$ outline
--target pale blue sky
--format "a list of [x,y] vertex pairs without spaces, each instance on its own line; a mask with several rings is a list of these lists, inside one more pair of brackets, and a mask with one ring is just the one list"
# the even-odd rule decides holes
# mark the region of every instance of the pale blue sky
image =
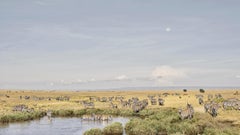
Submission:
[[159,0],[61,0],[0,0],[0,89],[8,88],[19,89],[96,89],[126,87],[163,86],[240,86],[240,19],[239,15],[240,11],[240,1],[236,0],[169,0],[167,1]]

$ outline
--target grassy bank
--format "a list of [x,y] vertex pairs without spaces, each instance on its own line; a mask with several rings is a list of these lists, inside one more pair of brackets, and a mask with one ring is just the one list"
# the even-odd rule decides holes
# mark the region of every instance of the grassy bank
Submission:
[[[138,117],[143,118],[147,116],[149,116],[159,111],[158,109],[148,109],[144,110],[139,113],[135,113],[130,109],[89,109],[71,110],[67,110],[61,109],[59,110],[52,110],[52,116],[55,117],[80,117],[83,115],[89,115],[93,114],[104,115],[121,116],[126,117]],[[38,111],[38,112],[27,113],[27,112],[24,113],[20,112],[8,114],[0,116],[0,122],[3,123],[11,122],[24,121],[31,120],[35,119],[40,118],[46,115],[46,111],[41,111],[43,112]]]
[[233,126],[233,123],[228,121],[229,122],[219,121],[206,114],[201,113],[197,113],[195,114],[193,119],[189,120],[180,120],[176,111],[175,110],[171,110],[167,109],[169,110],[163,110],[156,113],[152,115],[148,116],[143,119],[135,118],[132,119],[126,124],[125,129],[127,134],[130,135],[159,135],[157,134],[166,135],[172,134],[189,135],[196,135],[200,134],[207,135],[239,135],[240,131],[240,127],[238,126]]
[[0,122],[2,123],[17,122],[22,121],[26,121],[40,118],[44,116],[45,114],[45,112],[40,112],[24,113],[19,113],[21,112],[17,113],[8,114],[0,116]]
[[[83,92],[77,91],[14,91],[0,90],[0,122],[2,123],[31,120],[40,118],[46,115],[47,110],[52,110],[52,117],[80,117],[87,114],[100,114],[116,116],[135,117],[126,126],[125,128],[128,134],[143,134],[147,132],[154,134],[157,132],[171,134],[214,134],[234,134],[239,131],[240,119],[240,111],[231,109],[229,110],[219,109],[218,117],[213,118],[207,113],[204,112],[204,107],[197,102],[196,95],[201,94],[204,101],[208,101],[208,95],[210,94],[214,96],[217,94],[221,94],[223,98],[217,99],[213,99],[220,103],[225,99],[234,98],[240,99],[240,94],[234,94],[237,90],[205,90],[204,94],[194,90],[188,90],[185,92],[181,90],[155,91],[81,91]],[[117,109],[111,108],[109,101],[105,102],[98,99],[121,96],[125,102],[126,101],[134,97],[138,97],[140,100],[147,99],[149,95],[156,96],[156,98],[160,95],[165,101],[164,106],[154,105],[149,104],[146,108],[138,113],[134,113],[129,107],[123,107],[119,100],[113,99],[113,104],[118,105]],[[186,106],[187,103],[191,103],[195,112],[194,119],[181,121],[178,118],[177,109]],[[19,105],[24,105],[35,110],[30,113],[13,111],[13,108]],[[94,102],[94,109],[85,109],[82,101],[90,102]],[[58,101],[59,97],[69,97],[69,100]],[[90,97],[94,97],[94,101],[90,101]],[[169,96],[163,96],[165,92]],[[25,97],[29,97],[29,99],[25,99]]]
[[[176,109],[172,109],[168,108],[169,109],[164,109],[158,110],[154,109],[146,110],[143,111],[138,114],[134,114],[131,116],[138,116],[131,119],[125,126],[125,130],[127,134],[128,135],[201,135],[239,135],[240,131],[240,127],[236,125],[233,124],[233,121],[220,121],[217,119],[213,118],[207,114],[203,113],[195,113],[194,118],[190,120],[189,119],[183,120],[179,119],[179,117]],[[104,134],[104,135],[108,133],[111,135],[110,133],[117,129],[116,126],[111,125],[113,126],[108,126],[104,128],[103,132],[99,132],[102,130],[98,129],[92,129],[86,132],[86,135],[94,135],[98,133]],[[105,133],[104,133],[105,129],[107,129]]]

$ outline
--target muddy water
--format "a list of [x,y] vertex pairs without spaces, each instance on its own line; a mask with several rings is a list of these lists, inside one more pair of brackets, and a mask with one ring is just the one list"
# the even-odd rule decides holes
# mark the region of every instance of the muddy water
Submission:
[[35,120],[27,122],[15,123],[0,125],[0,135],[82,135],[85,131],[90,129],[93,128],[101,128],[101,129],[110,124],[114,122],[119,122],[123,124],[124,126],[129,120],[129,118],[117,117],[113,118],[113,120],[109,122],[91,121],[83,121],[79,118],[54,118],[50,121],[47,117],[45,117],[39,120]]

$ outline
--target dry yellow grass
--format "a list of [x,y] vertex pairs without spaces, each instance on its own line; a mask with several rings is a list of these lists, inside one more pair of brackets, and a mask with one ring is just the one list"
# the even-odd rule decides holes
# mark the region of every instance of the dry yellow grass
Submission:
[[[128,99],[133,97],[137,97],[141,99],[147,99],[147,95],[157,95],[165,93],[169,93],[170,95],[166,97],[162,96],[165,101],[164,106],[153,105],[149,105],[148,108],[155,108],[170,107],[174,108],[185,107],[187,103],[192,104],[196,112],[204,113],[204,109],[203,106],[198,104],[198,101],[195,96],[197,94],[202,94],[204,97],[204,101],[207,101],[207,95],[210,94],[214,95],[220,93],[224,99],[232,98],[236,98],[240,99],[240,95],[233,95],[237,90],[206,90],[205,93],[201,93],[195,90],[188,90],[186,93],[181,90],[159,90],[131,91],[14,91],[0,90],[0,116],[5,114],[9,114],[13,113],[12,108],[16,105],[21,104],[25,104],[37,110],[45,110],[50,109],[55,110],[64,109],[68,109],[75,110],[84,108],[81,104],[74,102],[79,101],[88,100],[90,95],[91,96],[101,97],[122,96],[126,98],[124,99]],[[226,110],[220,109],[219,114],[216,119],[224,121],[234,121],[235,124],[240,124],[240,111],[236,110]],[[30,100],[20,99],[19,96],[28,96],[33,97],[31,96],[44,97],[50,97],[55,98],[59,96],[70,96],[70,101],[58,101],[54,99],[50,101],[46,100],[40,100],[36,101],[31,99]],[[109,103],[100,102],[96,102],[95,105],[96,108],[109,108]],[[179,93],[181,97],[174,95],[173,94]],[[119,104],[119,102],[115,101],[113,102]],[[5,96],[8,94],[9,98]],[[237,92],[240,93],[240,91]]]

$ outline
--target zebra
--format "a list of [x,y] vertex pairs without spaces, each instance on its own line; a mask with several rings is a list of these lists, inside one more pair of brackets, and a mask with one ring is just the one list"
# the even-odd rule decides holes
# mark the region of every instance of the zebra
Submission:
[[32,108],[28,108],[28,106],[23,104],[19,104],[21,105],[17,105],[13,107],[12,111],[17,111],[30,113],[34,111],[34,109]]
[[202,100],[204,99],[200,98],[198,100],[200,105],[202,105],[204,101]]
[[164,99],[160,98],[158,100],[159,105],[163,106],[164,104]]
[[122,101],[121,99],[121,103],[122,107],[129,107],[130,106],[130,102],[126,101]]
[[148,104],[148,103],[146,99],[144,99],[144,100],[133,103],[132,108],[135,113],[137,113],[145,108]]
[[216,117],[218,113],[217,113],[219,106],[218,104],[212,104],[210,108],[210,112],[209,113],[213,116],[211,117]]
[[112,108],[116,108],[117,109],[118,108],[117,104],[112,104],[114,103],[110,102],[110,107]]
[[189,119],[193,118],[194,110],[191,104],[187,104],[187,108],[185,109],[179,109],[178,111],[179,115],[182,120],[185,119]]
[[223,103],[223,107],[225,110],[231,108],[229,109],[234,109],[239,110],[240,104],[240,100],[236,99],[237,98],[233,98],[231,99],[225,100]]
[[111,121],[112,120],[112,116],[110,115],[111,116],[106,115],[102,115],[100,118],[101,121]]
[[208,101],[211,101],[209,100],[213,99],[213,95],[211,94],[209,94],[208,97]]
[[151,100],[151,105],[156,105],[157,104],[157,100],[154,98],[152,99]]
[[206,103],[205,102],[204,107],[205,112],[208,112],[209,108],[210,110],[211,104],[212,103]]
[[52,117],[52,111],[50,110],[49,109],[46,113],[46,114],[48,118],[48,120],[53,120],[51,119]]
[[221,94],[219,93],[217,94],[215,94],[215,98],[218,99],[223,98]]
[[95,106],[93,102],[83,102],[84,109],[85,108],[94,108],[94,106]]
[[199,98],[203,98],[203,95],[199,94],[197,94],[194,96],[198,99]]
[[217,112],[220,106],[219,105],[219,104],[212,102],[208,103],[206,103],[205,102],[204,107],[206,114],[208,112],[212,117],[216,117],[218,113],[219,112]]

